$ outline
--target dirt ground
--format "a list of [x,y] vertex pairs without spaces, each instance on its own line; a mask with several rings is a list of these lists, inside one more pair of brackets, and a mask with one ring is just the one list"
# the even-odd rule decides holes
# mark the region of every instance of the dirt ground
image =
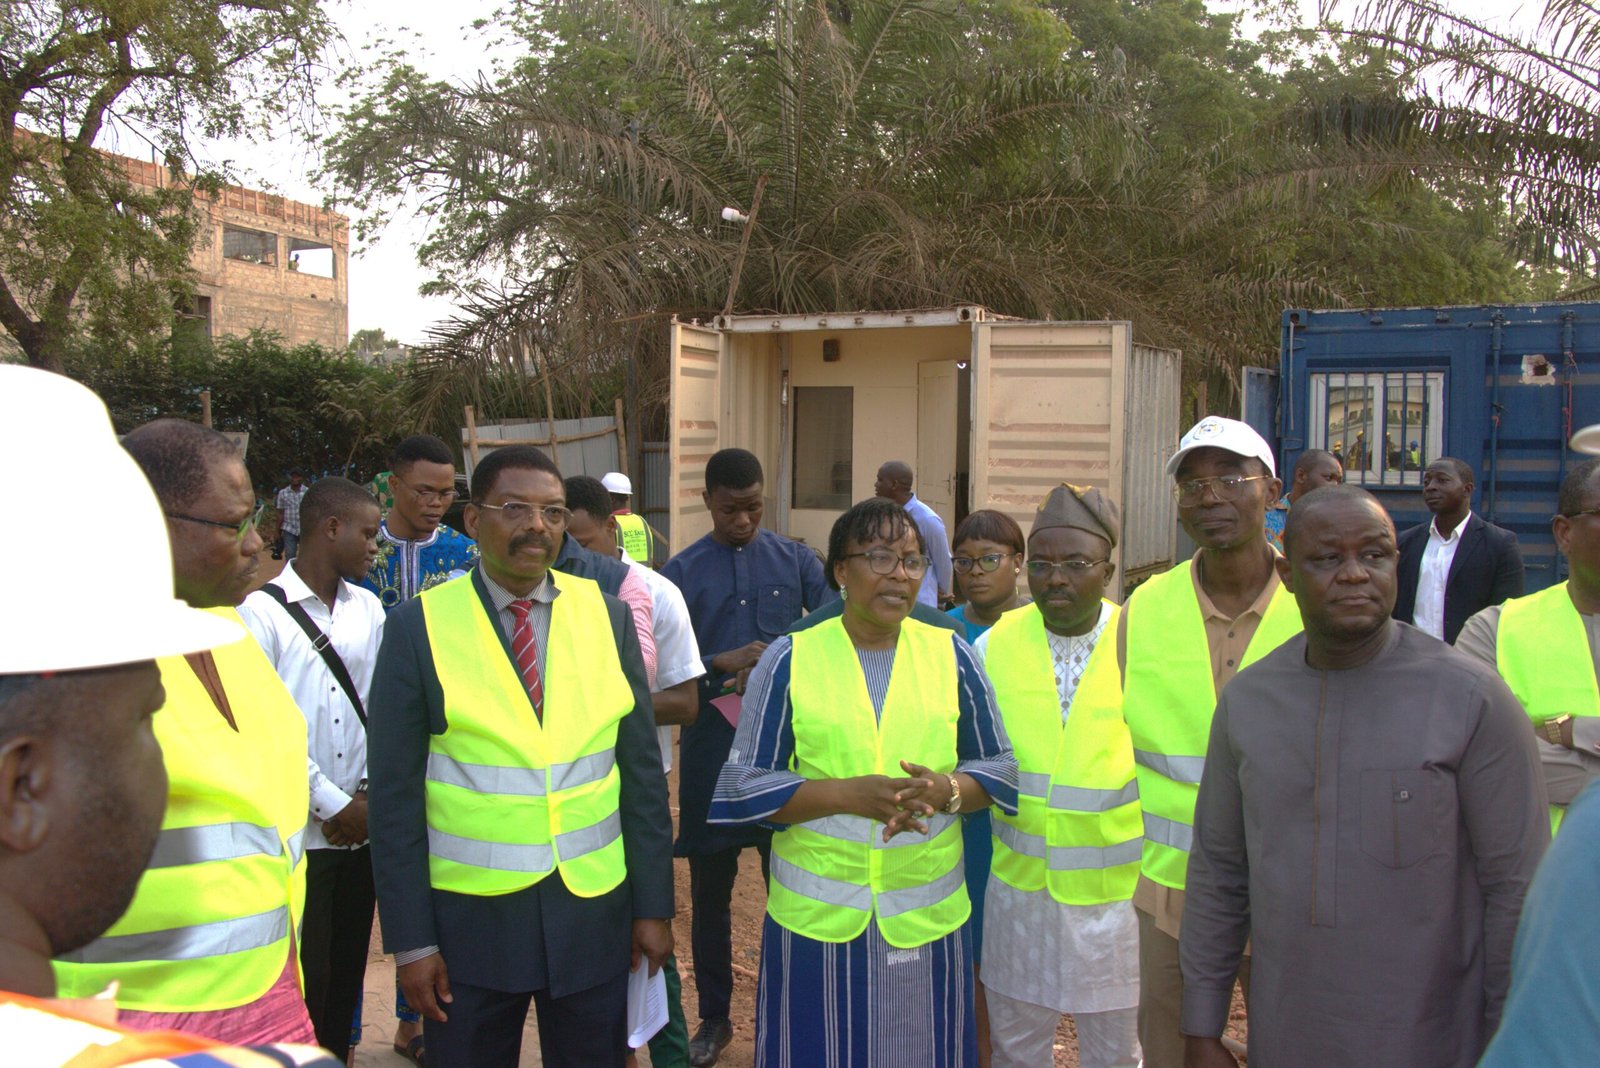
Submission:
[[[733,964],[735,980],[731,1014],[734,1037],[718,1063],[727,1068],[748,1068],[754,1063],[753,1024],[761,929],[766,899],[757,852],[752,849],[744,852],[733,894]],[[353,1062],[360,1068],[394,1068],[409,1062],[391,1050],[394,1030],[394,970],[392,960],[381,952],[381,934],[375,925],[365,984],[363,1040]],[[682,980],[682,998],[691,1036],[699,1022],[689,935],[689,877],[687,860],[674,860],[678,915],[675,922],[678,965]],[[1055,1068],[1077,1068],[1076,1039],[1070,1018],[1064,1019],[1056,1035]],[[531,1015],[525,1034],[521,1068],[539,1065],[537,1034]],[[1228,1034],[1242,1041],[1245,1036],[1245,1009],[1236,990]],[[264,584],[280,572],[283,565],[264,550],[260,556],[256,585]],[[668,776],[673,819],[677,823],[677,770]],[[641,1049],[639,1065],[649,1065],[648,1049]]]

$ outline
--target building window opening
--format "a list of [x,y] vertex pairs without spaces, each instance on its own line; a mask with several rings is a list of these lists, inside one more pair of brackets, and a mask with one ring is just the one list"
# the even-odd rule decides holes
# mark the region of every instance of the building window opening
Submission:
[[229,226],[224,226],[223,254],[225,258],[259,265],[276,267],[278,258],[278,235]]
[[1333,372],[1312,375],[1311,446],[1335,453],[1345,468],[1345,482],[1362,485],[1391,485],[1420,486],[1422,469],[1443,454],[1444,380],[1443,372]]
[[332,279],[335,275],[334,255],[332,247],[325,243],[300,238],[290,237],[288,241],[288,269],[294,272]]
[[794,474],[792,491],[794,508],[840,510],[849,508],[852,502],[853,392],[852,387],[798,387],[793,390],[794,412]]

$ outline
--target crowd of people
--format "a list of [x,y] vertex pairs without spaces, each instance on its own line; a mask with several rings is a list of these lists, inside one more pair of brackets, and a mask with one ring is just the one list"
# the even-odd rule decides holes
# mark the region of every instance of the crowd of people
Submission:
[[[1551,526],[1570,578],[1526,597],[1516,537],[1473,513],[1471,467],[1442,457],[1419,474],[1431,521],[1402,532],[1329,452],[1302,453],[1284,491],[1271,447],[1245,423],[1210,415],[1176,441],[1165,469],[1194,555],[1121,597],[1113,560],[1129,517],[1100,489],[1060,483],[1039,501],[1027,529],[998,511],[967,514],[952,532],[915,494],[911,466],[891,459],[817,550],[764,528],[765,475],[756,456],[736,447],[712,454],[702,470],[710,532],[673,555],[633,508],[626,475],[566,475],[537,447],[501,446],[475,465],[459,532],[442,523],[458,492],[451,450],[427,434],[399,441],[383,489],[328,476],[278,494],[288,562],[271,582],[258,582],[261,508],[231,440],[197,424],[162,418],[118,439],[98,398],[64,377],[0,366],[0,433],[19,444],[65,419],[74,433],[48,463],[93,477],[118,518],[121,571],[108,598],[82,565],[92,528],[73,523],[18,577],[0,662],[0,999],[9,1064],[347,1064],[362,1033],[361,992],[375,913],[397,970],[395,1053],[439,1068],[516,1066],[530,1007],[546,1066],[624,1065],[646,1038],[652,1065],[713,1065],[748,1027],[760,1066],[1049,1066],[1062,1016],[1072,1017],[1082,1068],[1209,1068],[1238,1063],[1229,1026],[1237,983],[1248,1004],[1248,1062],[1257,1066],[1586,1065],[1600,1031],[1586,903],[1600,873],[1600,799],[1583,789],[1600,768],[1600,459],[1571,466]],[[757,851],[767,895],[753,1020],[734,1019],[731,900],[746,848]],[[661,975],[666,1026],[630,1036],[630,988]],[[675,918],[688,920],[698,1023],[691,1034],[677,970]],[[686,858],[691,901],[674,901],[673,856]],[[676,731],[677,813],[668,799]]]

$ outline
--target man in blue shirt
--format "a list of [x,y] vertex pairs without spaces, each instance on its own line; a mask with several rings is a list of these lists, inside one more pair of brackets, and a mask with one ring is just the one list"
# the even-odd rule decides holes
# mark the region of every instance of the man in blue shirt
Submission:
[[891,500],[900,505],[909,513],[922,533],[932,565],[925,573],[917,597],[918,602],[939,609],[953,606],[953,571],[949,538],[943,521],[935,511],[917,498],[912,491],[913,470],[905,461],[892,460],[882,465],[878,471],[874,491],[877,496]]
[[744,449],[724,449],[707,461],[703,499],[711,515],[713,530],[670,560],[661,572],[682,590],[707,672],[699,681],[699,711],[696,720],[682,729],[680,741],[680,815],[676,854],[690,859],[693,960],[701,1023],[690,1043],[691,1063],[699,1068],[713,1065],[732,1037],[729,1015],[732,981],[730,904],[741,849],[755,845],[766,867],[771,832],[757,828],[709,826],[706,822],[713,790],[735,736],[734,724],[711,701],[742,692],[745,679],[769,642],[785,633],[803,613],[834,600],[816,555],[805,546],[761,528],[764,475],[758,458]]

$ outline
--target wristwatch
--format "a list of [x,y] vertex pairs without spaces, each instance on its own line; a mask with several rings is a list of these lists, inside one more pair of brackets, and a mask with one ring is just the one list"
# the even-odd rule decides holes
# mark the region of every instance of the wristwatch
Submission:
[[1573,716],[1568,712],[1546,720],[1543,725],[1543,733],[1547,740],[1558,746],[1567,747],[1567,743],[1563,739],[1562,726],[1572,720]]
[[947,814],[955,814],[960,811],[962,803],[961,789],[958,779],[952,773],[948,778],[951,789],[951,795],[949,800],[942,811]]

